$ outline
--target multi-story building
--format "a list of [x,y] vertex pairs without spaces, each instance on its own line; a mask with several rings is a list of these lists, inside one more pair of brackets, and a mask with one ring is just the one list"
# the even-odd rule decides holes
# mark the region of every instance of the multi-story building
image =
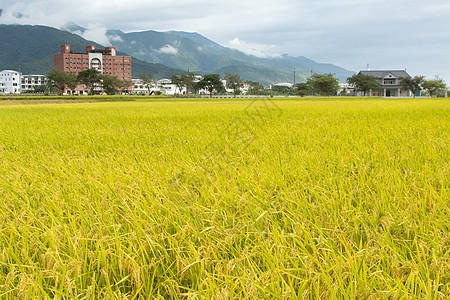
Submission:
[[116,47],[107,47],[103,50],[96,49],[96,47],[92,45],[86,47],[86,53],[77,53],[70,50],[70,44],[63,44],[60,49],[60,53],[54,55],[54,69],[57,70],[77,74],[81,71],[88,69],[97,69],[102,74],[106,74],[114,76],[125,81],[131,81],[132,77],[132,73],[131,56],[118,56],[117,53]]
[[30,92],[34,92],[35,91],[35,87],[44,85],[48,82],[45,75],[22,75],[21,82],[21,89],[22,93]]
[[21,73],[16,71],[8,70],[4,70],[0,72],[0,93],[13,94],[17,94],[21,93]]
[[[117,53],[116,47],[107,47],[103,50],[97,49],[92,45],[86,46],[86,53],[79,53],[71,51],[69,43],[60,46],[60,53],[54,55],[53,59],[54,63],[54,69],[60,71],[77,74],[80,72],[89,69],[96,69],[102,74],[114,76],[123,81],[132,81],[132,71],[131,56],[118,56]],[[78,86],[75,91],[80,94],[86,92],[86,89],[82,86]]]

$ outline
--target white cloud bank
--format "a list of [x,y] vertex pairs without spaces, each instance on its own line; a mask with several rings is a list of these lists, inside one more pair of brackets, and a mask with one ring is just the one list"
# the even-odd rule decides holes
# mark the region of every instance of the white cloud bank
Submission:
[[111,45],[110,40],[107,36],[106,34],[107,28],[104,26],[100,24],[94,23],[90,23],[86,29],[86,31],[80,35],[84,38],[84,39],[93,41],[105,46],[107,46]]
[[170,45],[167,44],[156,51],[163,54],[177,55],[178,53],[178,49]]
[[248,43],[239,39],[238,37],[237,37],[232,40],[228,42],[227,46],[238,50],[246,54],[253,55],[257,57],[263,58],[267,58],[280,57],[280,54],[274,52],[275,46],[273,45],[269,45],[254,43]]

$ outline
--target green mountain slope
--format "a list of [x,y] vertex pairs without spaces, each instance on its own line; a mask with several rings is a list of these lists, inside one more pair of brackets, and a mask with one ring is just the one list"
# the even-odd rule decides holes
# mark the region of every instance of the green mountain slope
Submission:
[[[303,57],[292,57],[287,55],[271,58],[262,58],[245,54],[237,50],[221,46],[197,33],[174,31],[165,32],[149,31],[125,33],[116,30],[107,32],[113,45],[140,59],[154,63],[160,63],[175,68],[203,73],[209,73],[229,67],[248,66],[250,70],[243,68],[237,69],[242,77],[249,73],[256,75],[264,82],[270,82],[273,78],[273,73],[285,74],[280,81],[292,81],[294,68],[301,79],[311,75],[311,71],[317,73],[331,73],[343,81],[354,73],[334,65],[319,63]],[[268,68],[273,71],[267,73]]]
[[[87,45],[95,45],[96,47],[103,48],[103,46],[95,42],[86,40],[78,35],[68,32],[45,26],[17,25],[0,25],[0,70],[7,69],[19,70],[25,74],[45,74],[52,70],[53,66],[53,55],[59,52],[60,44],[69,43],[72,50],[79,52],[84,52]],[[138,78],[140,73],[151,71],[157,78],[169,77],[182,71],[159,64],[154,64],[137,59],[133,57],[132,62],[133,78]],[[125,55],[120,47],[119,54]]]
[[[285,71],[267,68],[261,67],[245,66],[241,65],[239,66],[230,66],[219,69],[214,73],[217,73],[224,77],[226,73],[235,73],[240,74],[241,78],[244,80],[259,82],[265,86],[268,86],[274,83],[278,83],[287,81],[289,82],[293,82],[293,72],[291,73]],[[307,78],[301,75],[296,77],[296,82],[304,81]],[[289,80],[285,80],[288,78]]]
[[[125,54],[133,56],[133,78],[138,78],[140,73],[150,71],[158,78],[169,77],[174,74],[190,71],[202,74],[231,72],[240,74],[243,79],[261,82],[265,85],[286,81],[292,83],[294,69],[298,83],[310,76],[311,72],[320,73],[332,73],[343,82],[354,73],[331,64],[324,64],[316,62],[304,57],[293,57],[286,55],[273,58],[262,58],[246,54],[237,50],[222,46],[197,33],[174,31],[165,32],[149,31],[126,33],[119,30],[109,30],[107,34],[112,45],[117,47],[120,54]],[[45,26],[17,25],[0,25],[0,69],[9,69],[20,70],[26,74],[45,74],[53,68],[53,55],[58,52],[61,44],[69,43],[73,51],[84,52],[86,45],[95,45],[102,48],[99,44],[92,41],[88,41],[78,35],[64,30],[72,30],[82,33],[85,29],[75,24],[68,24],[63,31]]]

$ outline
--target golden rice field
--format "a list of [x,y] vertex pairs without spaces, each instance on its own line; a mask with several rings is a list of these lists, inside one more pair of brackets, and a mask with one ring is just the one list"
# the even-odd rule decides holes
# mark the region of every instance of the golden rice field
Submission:
[[0,299],[449,299],[450,292],[450,100],[436,99],[290,98],[286,99],[194,100],[152,99],[134,101],[32,105],[0,105]]

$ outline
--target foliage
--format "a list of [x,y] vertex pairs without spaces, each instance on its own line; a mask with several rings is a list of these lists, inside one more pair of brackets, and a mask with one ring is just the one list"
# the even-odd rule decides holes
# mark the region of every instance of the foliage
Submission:
[[432,97],[437,95],[446,88],[446,84],[443,81],[443,80],[437,77],[433,80],[424,80],[422,84],[423,89],[427,90]]
[[[450,138],[450,103],[446,100],[409,99],[368,101],[358,97],[334,99],[296,99],[220,101],[148,100],[144,101],[62,105],[0,106],[1,144],[0,219],[0,296],[5,299],[421,299],[446,299],[450,294],[449,229],[448,216],[449,206],[448,145]],[[70,97],[74,99],[121,99],[121,97]]]
[[72,73],[66,73],[66,84],[68,89],[70,89],[72,94],[73,94],[74,91],[78,84],[78,79],[76,74]]
[[225,73],[226,87],[233,90],[233,94],[235,98],[236,96],[236,95],[240,93],[240,89],[243,85],[244,83],[239,74],[226,72],[228,73]]
[[291,87],[278,85],[273,85],[271,89],[272,91],[273,92],[278,95],[288,95],[292,93],[293,92]]
[[220,92],[223,92],[224,90],[223,82],[222,82],[219,74],[206,74],[208,75],[204,75],[202,79],[198,82],[198,87],[201,89],[206,89],[210,94],[211,98],[214,91]]
[[46,76],[48,80],[48,84],[52,86],[57,92],[57,93],[61,95],[63,94],[68,82],[68,78],[67,73],[61,71],[55,70],[50,71]]
[[154,80],[154,78],[153,73],[149,72],[144,72],[146,73],[142,73],[139,75],[145,87],[146,85],[148,92],[149,96],[151,93],[151,88],[153,84]]
[[93,95],[94,91],[94,87],[98,85],[101,81],[101,77],[99,71],[95,69],[88,69],[86,70],[80,71],[77,78],[79,83],[84,84],[89,90],[89,95]]
[[133,84],[133,83],[130,79],[130,81],[123,80],[125,81],[120,81],[120,86],[118,87],[122,90],[122,94],[123,93],[129,94],[131,92],[130,90]]
[[412,78],[410,77],[402,77],[400,80],[400,84],[403,89],[411,91],[413,93],[413,97],[414,97],[416,96],[414,95],[422,90],[422,86],[424,82],[424,76],[416,76]]
[[183,88],[185,87],[186,89],[187,95],[189,95],[190,91],[195,88],[195,77],[194,73],[188,72],[185,74],[174,74],[171,78],[171,82],[176,85],[180,93],[181,93]]
[[331,74],[314,74],[308,79],[308,83],[314,92],[320,95],[324,96],[328,96],[335,95],[339,89],[339,84],[337,79]]
[[294,93],[297,95],[303,97],[310,94],[311,90],[308,84],[306,83],[299,83],[298,85],[297,83]]
[[185,86],[187,91],[187,95],[189,95],[191,90],[194,88],[195,82],[195,74],[191,72],[187,72],[187,73],[183,75],[183,79],[184,83]]
[[33,88],[33,93],[49,94],[48,93],[50,92],[49,87],[45,84],[43,85],[35,85]]
[[100,77],[101,83],[104,90],[108,95],[115,95],[123,86],[124,88],[124,82],[117,78],[117,77],[105,74],[101,74]]
[[176,85],[179,91],[179,94],[183,93],[182,92],[183,87],[185,87],[184,76],[183,74],[174,74],[171,78],[171,82]]
[[268,94],[268,92],[264,87],[263,85],[258,82],[252,81],[247,81],[245,82],[249,87],[247,93],[249,95],[264,95]]
[[364,96],[368,96],[368,92],[373,91],[377,91],[381,89],[381,85],[377,78],[373,77],[374,76],[367,75],[360,73],[353,75],[347,79],[348,83],[354,86],[356,91],[362,91]]

